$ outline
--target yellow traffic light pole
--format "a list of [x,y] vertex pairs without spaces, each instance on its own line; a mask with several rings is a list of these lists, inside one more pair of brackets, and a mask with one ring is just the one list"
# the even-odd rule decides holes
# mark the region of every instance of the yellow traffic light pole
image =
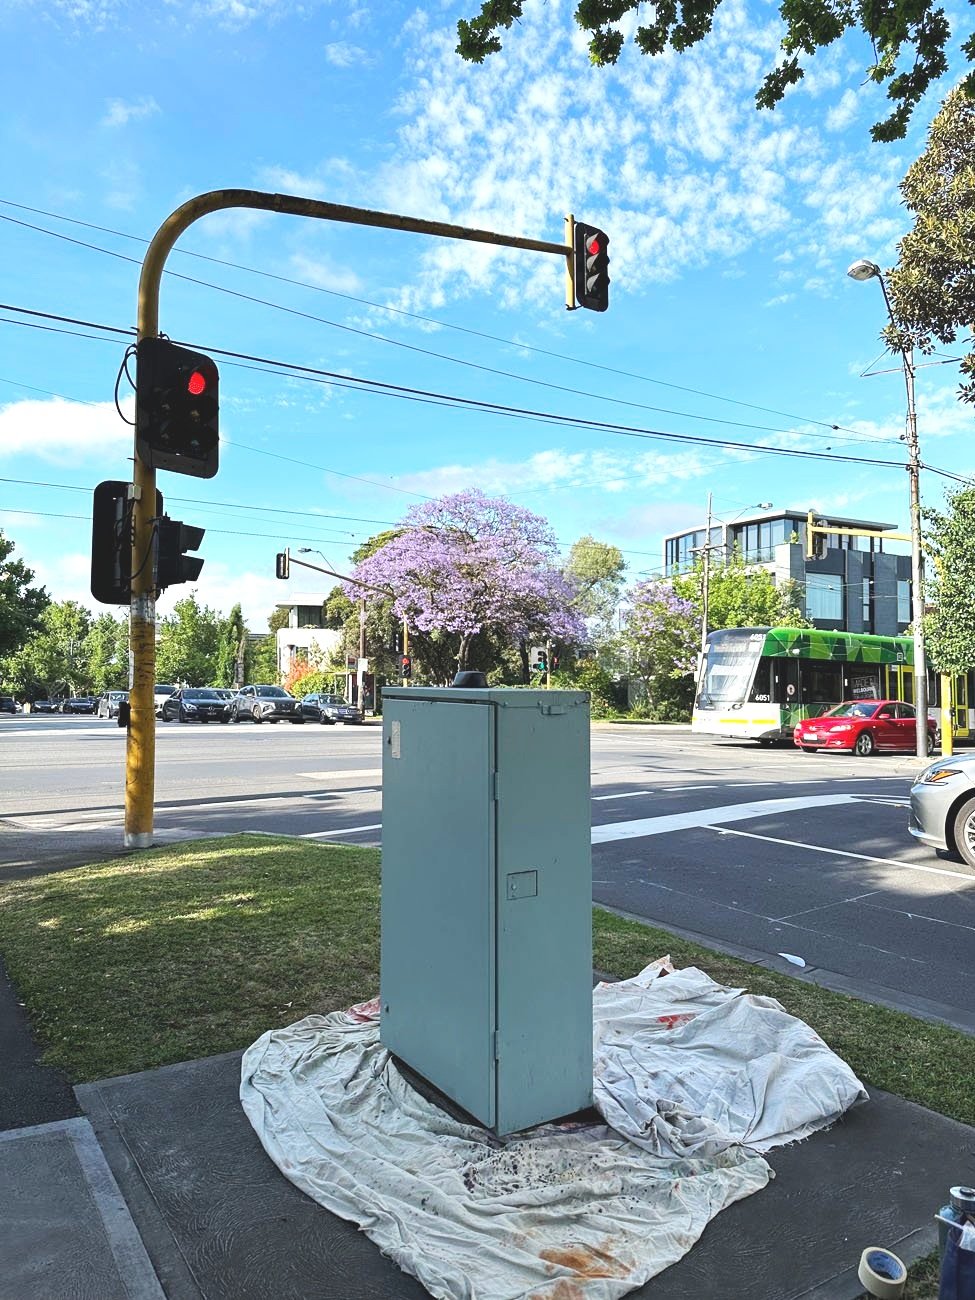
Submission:
[[[126,752],[124,844],[130,848],[150,847],[153,836],[155,757],[155,593],[152,555],[156,483],[155,470],[143,462],[138,451],[138,408],[132,491],[132,576],[130,610],[130,716]],[[347,206],[295,196],[240,189],[224,189],[195,196],[170,214],[154,235],[143,262],[139,286],[137,332],[139,340],[158,337],[160,283],[167,257],[178,239],[199,217],[228,208],[246,208],[361,225],[373,226],[558,255],[566,258],[567,285],[572,283],[574,264],[572,242],[561,244]],[[566,219],[566,235],[571,236],[572,217]]]

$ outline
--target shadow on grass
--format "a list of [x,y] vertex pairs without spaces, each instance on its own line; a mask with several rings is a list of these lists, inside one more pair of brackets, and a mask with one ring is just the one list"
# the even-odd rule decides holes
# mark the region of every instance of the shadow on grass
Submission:
[[245,1046],[265,1030],[319,1012],[345,1007],[379,991],[378,852],[349,847],[237,836],[228,840],[194,842],[5,886],[0,892],[0,941],[10,973],[46,1049],[45,1061],[63,1066],[76,1083]]

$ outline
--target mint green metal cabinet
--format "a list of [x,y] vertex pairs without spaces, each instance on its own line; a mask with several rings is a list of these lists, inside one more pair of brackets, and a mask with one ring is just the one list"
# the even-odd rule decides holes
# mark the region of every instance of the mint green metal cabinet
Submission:
[[577,692],[507,689],[395,688],[383,693],[383,843],[381,921],[381,1040],[393,1053],[482,1123],[502,1134],[566,1115],[592,1104],[592,995],[589,727],[588,694]]

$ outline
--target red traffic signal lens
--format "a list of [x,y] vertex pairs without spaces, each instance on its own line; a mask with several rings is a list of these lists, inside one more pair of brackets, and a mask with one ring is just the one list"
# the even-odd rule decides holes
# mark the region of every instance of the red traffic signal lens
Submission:
[[193,396],[199,396],[204,392],[207,386],[207,382],[205,377],[201,371],[195,369],[190,376],[187,385],[188,392]]
[[587,245],[587,252],[591,255],[596,255],[601,251],[601,247],[598,238],[594,236],[589,241]]

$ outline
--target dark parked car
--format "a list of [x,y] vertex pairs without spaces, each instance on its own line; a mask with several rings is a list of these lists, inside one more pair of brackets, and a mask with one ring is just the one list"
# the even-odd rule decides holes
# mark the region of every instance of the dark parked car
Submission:
[[328,725],[333,725],[338,722],[346,724],[357,724],[362,722],[363,716],[360,709],[336,695],[316,693],[311,693],[304,696],[300,702],[302,714],[306,717]]
[[128,702],[129,694],[128,690],[117,690],[103,693],[98,702],[97,713],[98,718],[117,718],[119,711],[119,705],[123,702]]
[[5,713],[16,714],[19,710],[16,700],[12,697],[6,696],[0,696],[0,713]]
[[176,718],[182,723],[197,721],[204,723],[215,720],[226,724],[229,720],[226,711],[226,701],[212,688],[196,688],[186,687],[177,690],[166,698],[161,707],[160,716],[162,721],[167,722]]
[[90,696],[73,696],[61,702],[60,711],[65,714],[95,714],[97,707],[97,698]]
[[298,700],[280,687],[269,685],[249,685],[241,688],[230,704],[230,720],[236,723],[246,718],[258,723],[266,721],[274,723],[284,719],[296,724],[305,722]]
[[58,703],[47,698],[43,698],[34,701],[31,706],[31,711],[34,713],[52,714],[58,711]]

